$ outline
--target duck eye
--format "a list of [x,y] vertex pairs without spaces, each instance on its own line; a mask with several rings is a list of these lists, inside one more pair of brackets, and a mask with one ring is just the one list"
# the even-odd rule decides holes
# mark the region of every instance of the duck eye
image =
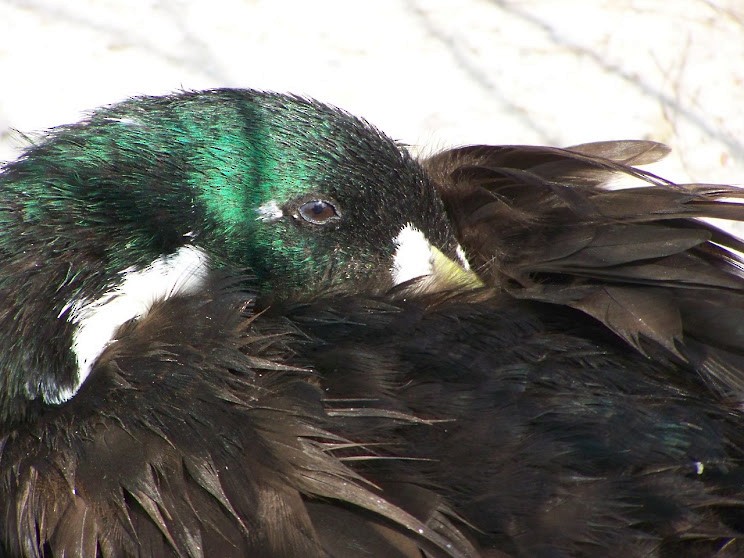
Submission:
[[299,208],[299,213],[302,218],[310,223],[322,225],[339,218],[339,215],[334,205],[327,201],[323,200],[313,200],[302,204]]

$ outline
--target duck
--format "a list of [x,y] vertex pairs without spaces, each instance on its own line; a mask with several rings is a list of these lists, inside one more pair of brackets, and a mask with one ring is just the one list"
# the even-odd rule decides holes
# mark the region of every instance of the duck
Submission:
[[[488,556],[741,556],[744,419],[740,396],[741,242],[704,219],[742,220],[735,187],[674,184],[636,168],[666,153],[654,142],[602,142],[565,149],[524,146],[478,146],[450,149],[419,159],[371,125],[333,106],[299,96],[250,90],[221,89],[133,99],[96,110],[82,122],[53,129],[0,172],[0,297],[0,549],[8,556],[58,557],[181,556]],[[651,187],[615,191],[606,186],[619,174],[637,178]]]

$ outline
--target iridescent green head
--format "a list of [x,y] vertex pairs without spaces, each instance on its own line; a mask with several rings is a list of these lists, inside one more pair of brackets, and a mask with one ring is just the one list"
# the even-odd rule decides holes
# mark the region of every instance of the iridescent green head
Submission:
[[363,121],[335,108],[294,96],[243,90],[219,90],[170,96],[138,98],[95,112],[86,122],[57,130],[11,173],[12,187],[33,191],[35,199],[24,204],[25,215],[42,226],[75,226],[106,233],[100,240],[106,269],[118,269],[143,263],[186,242],[204,248],[214,265],[241,266],[256,274],[263,288],[275,291],[313,291],[323,287],[389,287],[392,262],[399,233],[407,224],[420,231],[435,246],[454,258],[456,246],[440,201],[416,163],[398,145]]
[[[0,377],[0,412],[19,397],[60,403],[72,396],[122,322],[143,316],[153,297],[166,296],[180,288],[173,269],[185,264],[200,266],[197,275],[215,269],[254,275],[260,292],[296,298],[323,291],[379,292],[417,275],[450,271],[458,248],[439,198],[417,163],[397,144],[366,123],[338,109],[294,96],[243,90],[216,90],[159,97],[140,97],[97,111],[81,123],[56,129],[0,173],[0,293],[0,339],[22,339],[0,355],[0,368],[13,371]],[[121,301],[144,289],[153,291],[143,307]],[[153,276],[164,284],[152,288]]]

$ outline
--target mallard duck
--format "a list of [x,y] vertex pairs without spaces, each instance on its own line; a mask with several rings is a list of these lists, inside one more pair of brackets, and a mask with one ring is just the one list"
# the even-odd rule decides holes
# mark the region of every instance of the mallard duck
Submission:
[[[732,187],[676,186],[632,167],[664,152],[650,141],[595,144],[569,149],[485,146],[447,151],[419,161],[368,123],[322,103],[289,95],[243,90],[216,90],[134,99],[96,111],[80,123],[55,129],[0,173],[0,294],[5,299],[0,317],[0,542],[10,556],[592,556],[741,555],[743,426],[737,317],[742,283],[735,251],[739,242],[694,217],[740,218],[737,208],[718,199],[740,195]],[[654,183],[652,189],[612,192],[602,187],[617,172]]]

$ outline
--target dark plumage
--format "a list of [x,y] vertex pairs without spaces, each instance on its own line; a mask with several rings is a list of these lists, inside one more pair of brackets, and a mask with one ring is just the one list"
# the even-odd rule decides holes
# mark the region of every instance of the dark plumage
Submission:
[[[744,220],[740,203],[722,203],[721,197],[734,201],[744,198],[743,190],[723,185],[675,184],[629,165],[652,163],[667,154],[668,148],[649,141],[597,142],[565,149],[530,146],[475,146],[445,151],[422,162],[443,198],[464,249],[481,277],[518,298],[544,301],[577,308],[599,320],[639,351],[689,361],[711,387],[725,397],[744,400],[744,332],[739,325],[744,312],[743,269],[740,256],[744,246],[740,239],[692,217]],[[618,190],[604,188],[622,174],[642,180],[640,186]]]
[[[122,176],[167,178],[168,169],[179,168],[172,184],[129,182],[131,197],[148,205],[133,217],[106,183],[118,175],[107,165],[105,177],[88,164],[84,181],[69,165],[70,191],[53,199],[73,217],[86,196],[109,200],[94,207],[84,226],[70,228],[69,262],[84,261],[62,286],[95,284],[98,295],[109,287],[93,264],[99,260],[114,279],[130,255],[146,263],[159,253],[152,246],[199,248],[211,258],[198,288],[163,294],[147,311],[124,320],[68,400],[49,400],[77,373],[36,339],[15,339],[34,346],[57,365],[29,374],[6,363],[1,384],[16,390],[0,399],[0,545],[10,556],[404,556],[738,556],[744,554],[744,417],[742,413],[741,272],[735,254],[739,241],[692,217],[743,218],[740,209],[717,200],[741,195],[731,187],[677,186],[628,166],[652,161],[665,150],[651,142],[610,142],[571,149],[483,146],[445,151],[416,164],[377,131],[337,110],[290,96],[218,91],[142,100],[104,110],[94,122],[59,133],[0,175],[0,197],[10,215],[38,216],[45,206],[21,197],[30,184],[44,192],[42,156],[75,144],[83,161],[120,161]],[[483,284],[456,277],[397,280],[400,237],[384,239],[412,222],[440,253],[455,257],[456,236]],[[230,193],[252,221],[234,227],[190,204],[194,192],[219,209]],[[205,113],[216,110],[219,116],[244,115],[245,121],[212,137],[202,129]],[[617,173],[630,174],[654,185],[643,190],[607,191],[602,186]],[[239,155],[253,156],[256,149],[273,175],[233,173]],[[0,246],[5,254],[21,244],[30,255],[15,254],[18,262],[32,260],[34,244],[5,231]],[[24,276],[35,289],[64,266],[62,257]],[[50,310],[58,319],[41,321],[50,329],[71,337],[61,297]],[[128,145],[159,145],[141,156],[120,147],[120,132]],[[0,267],[0,293],[9,298],[14,278]],[[305,138],[314,136],[332,151],[312,154]],[[458,273],[454,265],[431,264],[432,275]],[[301,276],[303,262],[310,262],[304,282],[294,283],[282,270]],[[39,234],[49,233],[43,221],[22,221]],[[194,150],[187,165],[177,159],[187,144]],[[298,206],[311,211],[309,222],[289,210]],[[168,159],[167,144],[188,131]],[[45,378],[36,395],[24,382]],[[99,244],[113,233],[120,249]],[[379,249],[362,236],[370,226]],[[11,331],[0,329],[0,344],[9,342]],[[328,119],[321,131],[303,125]],[[215,145],[233,150],[226,162]],[[54,181],[66,181],[66,161]],[[169,227],[157,234],[160,214]],[[148,106],[147,127],[138,111]]]
[[418,303],[378,306],[353,299],[333,305],[324,300],[291,314],[304,330],[320,336],[320,345],[309,355],[328,395],[342,401],[367,395],[359,404],[414,415],[431,422],[402,425],[395,439],[380,431],[381,453],[423,460],[361,463],[366,475],[384,479],[414,479],[434,488],[469,524],[484,553],[500,551],[509,556],[670,556],[681,551],[686,556],[736,556],[744,552],[739,536],[744,511],[740,485],[742,478],[742,414],[736,407],[719,403],[689,369],[646,359],[582,318],[578,312],[540,303],[492,299],[475,303],[462,294],[422,312]]
[[[74,556],[347,556],[352,551],[363,555],[418,556],[422,548],[433,556],[470,555],[469,545],[456,530],[445,502],[425,488],[411,497],[425,507],[408,510],[389,503],[384,494],[336,457],[338,451],[348,459],[368,456],[363,431],[354,424],[367,419],[365,411],[353,413],[350,419],[327,414],[316,373],[288,364],[287,353],[299,344],[299,331],[283,318],[250,318],[252,293],[217,285],[194,296],[173,298],[154,307],[147,318],[126,328],[117,341],[101,356],[89,381],[73,400],[5,437],[0,458],[3,475],[3,538],[11,555]],[[371,415],[370,419],[381,432],[389,432],[415,417]]]

